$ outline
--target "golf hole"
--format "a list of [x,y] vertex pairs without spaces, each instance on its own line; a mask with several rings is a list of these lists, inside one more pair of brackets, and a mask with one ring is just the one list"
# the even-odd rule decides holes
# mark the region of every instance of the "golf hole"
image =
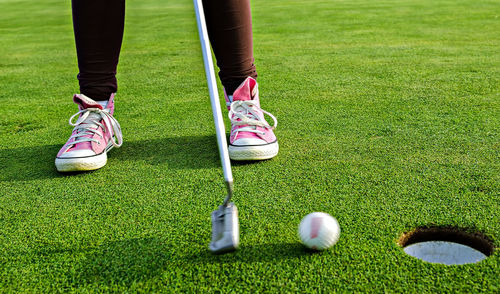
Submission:
[[484,234],[477,232],[473,233],[467,230],[453,227],[432,227],[428,228],[418,228],[401,236],[398,242],[403,248],[404,252],[409,255],[427,262],[449,265],[459,265],[479,262],[485,259],[493,253],[494,249],[493,243]]

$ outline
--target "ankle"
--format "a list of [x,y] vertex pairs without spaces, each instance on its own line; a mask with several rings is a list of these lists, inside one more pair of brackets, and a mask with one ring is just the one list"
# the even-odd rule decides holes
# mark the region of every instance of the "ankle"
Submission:
[[246,78],[234,79],[228,80],[223,82],[223,84],[226,95],[231,96],[232,96],[235,91],[247,78],[246,76]]

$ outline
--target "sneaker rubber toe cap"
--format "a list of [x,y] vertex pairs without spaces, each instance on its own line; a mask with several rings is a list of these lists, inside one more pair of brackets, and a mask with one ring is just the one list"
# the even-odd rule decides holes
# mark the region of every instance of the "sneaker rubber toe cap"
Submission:
[[65,152],[59,156],[57,157],[62,158],[76,158],[87,157],[96,155],[96,153],[91,150],[87,149],[81,149],[79,150],[75,150],[67,152]]
[[263,145],[268,144],[265,140],[256,138],[242,138],[234,141],[231,145],[236,146],[248,146]]

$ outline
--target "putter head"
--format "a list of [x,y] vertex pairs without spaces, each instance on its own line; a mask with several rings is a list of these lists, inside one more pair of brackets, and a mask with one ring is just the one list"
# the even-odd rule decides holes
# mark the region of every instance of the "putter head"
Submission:
[[209,250],[214,253],[223,253],[233,251],[237,249],[239,245],[239,227],[237,207],[231,202],[226,206],[222,205],[216,210],[212,212],[212,238],[209,246]]

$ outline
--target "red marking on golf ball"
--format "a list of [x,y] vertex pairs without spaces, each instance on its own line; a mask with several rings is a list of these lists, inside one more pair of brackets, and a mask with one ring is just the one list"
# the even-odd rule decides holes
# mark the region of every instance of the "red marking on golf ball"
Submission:
[[311,221],[311,233],[310,238],[313,239],[317,237],[318,237],[319,231],[324,218],[320,217],[313,217]]

